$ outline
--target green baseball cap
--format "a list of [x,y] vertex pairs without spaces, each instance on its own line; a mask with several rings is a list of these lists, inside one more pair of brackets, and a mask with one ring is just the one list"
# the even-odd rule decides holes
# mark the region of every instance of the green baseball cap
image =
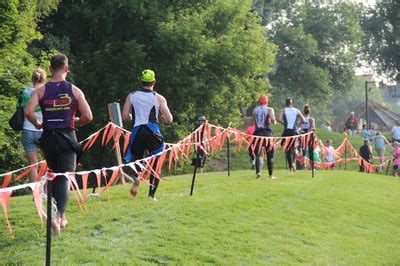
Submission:
[[147,69],[143,71],[141,75],[141,81],[146,82],[151,82],[155,81],[155,75],[154,71],[150,70],[151,69]]

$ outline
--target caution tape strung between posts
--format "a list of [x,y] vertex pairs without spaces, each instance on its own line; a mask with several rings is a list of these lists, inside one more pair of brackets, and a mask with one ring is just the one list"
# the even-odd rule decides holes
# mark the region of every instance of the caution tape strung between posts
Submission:
[[[253,152],[265,153],[265,147],[287,150],[293,143],[299,143],[304,148],[308,145],[313,133],[315,137],[312,144],[314,148],[320,144],[322,153],[326,153],[326,148],[317,137],[314,132],[288,137],[269,137],[249,135],[240,130],[231,127],[225,128],[206,123],[204,131],[201,126],[183,139],[175,143],[165,143],[165,150],[155,155],[132,162],[106,168],[64,173],[54,173],[54,177],[61,176],[66,176],[69,180],[71,190],[80,208],[84,208],[85,198],[87,194],[87,187],[89,174],[92,173],[96,176],[98,191],[99,194],[108,191],[109,187],[115,183],[122,168],[129,167],[138,176],[140,180],[150,184],[148,180],[151,175],[159,180],[162,168],[168,160],[167,168],[169,172],[172,166],[172,163],[176,169],[177,162],[182,159],[188,159],[191,151],[199,149],[203,150],[207,155],[212,154],[218,149],[222,149],[227,138],[236,146],[236,150],[240,150],[245,146],[247,150],[250,146]],[[16,170],[14,170],[0,175],[4,179],[0,189],[0,200],[7,223],[10,234],[12,233],[11,226],[8,219],[8,205],[11,197],[12,191],[29,187],[34,191],[33,195],[36,208],[42,222],[43,220],[41,206],[41,193],[38,192],[38,187],[46,181],[42,178],[46,171],[47,166],[45,160]],[[101,145],[105,147],[113,138],[114,142],[112,149],[114,149],[123,136],[123,152],[125,153],[128,146],[131,132],[112,123],[109,123],[79,143],[83,145],[83,151],[88,151],[96,141],[101,139]],[[346,137],[334,153],[338,159],[346,149],[353,157],[346,160],[359,160],[359,164],[367,165],[367,169],[372,171],[372,167],[368,162],[364,162],[351,145]],[[9,187],[13,175],[22,171],[14,180],[17,181],[28,175],[31,169],[36,165],[40,165],[38,179],[31,183]],[[76,176],[80,176],[82,180],[82,194],[80,191],[76,180]],[[104,189],[100,190],[102,176],[106,180]],[[111,172],[110,178],[107,182],[107,171]],[[259,151],[254,151],[258,143]],[[377,167],[383,167],[387,162]],[[108,201],[110,200],[108,193]]]

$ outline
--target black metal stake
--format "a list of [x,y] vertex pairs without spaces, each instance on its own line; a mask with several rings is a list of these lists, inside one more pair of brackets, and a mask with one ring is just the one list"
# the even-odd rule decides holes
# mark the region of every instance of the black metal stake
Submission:
[[48,179],[47,182],[47,216],[46,235],[46,261],[45,265],[48,266],[50,266],[51,262],[51,223],[52,215],[51,211],[52,191],[52,181]]
[[193,175],[192,180],[190,194],[190,196],[192,196],[194,187],[195,180],[198,166],[199,162],[199,155],[200,151],[198,147],[196,154],[196,160],[195,162]]
[[388,175],[388,171],[391,163],[391,161],[390,159],[386,170],[386,175]]
[[227,146],[227,157],[228,171],[228,175],[230,178],[230,140],[228,136],[227,141],[228,145]]
[[194,170],[192,180],[191,188],[190,192],[190,196],[192,196],[194,188],[195,178],[196,178],[197,168],[199,164],[200,151],[202,144],[203,146],[204,135],[205,131],[206,123],[202,125],[204,126],[203,127],[201,133],[201,143],[199,147],[197,147],[196,157],[196,161],[194,166]]

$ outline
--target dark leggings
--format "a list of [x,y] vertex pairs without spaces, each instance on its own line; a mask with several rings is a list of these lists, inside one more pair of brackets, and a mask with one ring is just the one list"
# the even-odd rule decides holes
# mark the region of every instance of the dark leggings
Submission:
[[250,145],[248,149],[249,156],[252,162],[253,161],[255,160],[255,157],[252,149]]
[[[144,158],[146,152],[151,153],[160,148],[160,145],[162,145],[162,138],[157,136],[146,127],[141,127],[136,134],[135,139],[131,147],[132,157],[132,161],[140,160]],[[151,174],[150,179],[149,196],[154,198],[160,180],[152,175]],[[157,165],[158,158],[154,161],[154,165]],[[137,166],[136,170],[139,172],[140,170]]]
[[[261,164],[262,151],[263,149],[266,151],[267,159],[267,166],[269,175],[271,176],[273,172],[273,166],[274,150],[273,146],[271,150],[269,150],[270,146],[268,145],[262,145],[262,147],[261,148],[259,142],[258,142],[254,149],[255,159],[256,169],[256,173],[260,173],[262,167]],[[253,135],[256,136],[272,137],[273,133],[264,129],[257,129],[254,133]]]
[[[40,145],[47,163],[49,169],[56,173],[74,172],[76,168],[76,162],[77,156],[76,152],[72,146],[70,141],[76,141],[75,131],[71,129],[66,129],[64,130],[55,130],[43,133]],[[57,176],[52,182],[52,195],[56,202],[57,210],[60,214],[64,213],[68,199],[69,187],[69,180],[64,176]],[[71,140],[67,140],[64,136],[58,133],[58,131],[63,131],[64,135],[68,136]]]
[[[290,141],[290,143],[285,152],[286,156],[286,159],[290,168],[294,167],[295,159],[295,141],[291,140],[282,140],[282,145],[284,145],[285,141]],[[292,129],[285,129],[282,135],[282,137],[286,137],[293,136],[297,135],[297,132]]]

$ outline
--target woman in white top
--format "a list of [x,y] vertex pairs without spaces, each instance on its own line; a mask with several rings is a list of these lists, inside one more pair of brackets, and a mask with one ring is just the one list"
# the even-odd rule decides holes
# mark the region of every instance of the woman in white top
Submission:
[[315,119],[311,117],[311,110],[309,106],[307,105],[305,105],[304,108],[304,117],[305,121],[301,124],[301,129],[300,133],[307,133],[310,131],[315,130]]
[[[43,131],[42,129],[38,129],[25,117],[23,125],[22,136],[22,141],[23,147],[26,153],[27,159],[29,164],[34,164],[38,162],[38,158],[39,140],[41,136]],[[42,85],[46,82],[46,72],[42,69],[38,68],[33,71],[31,79],[33,86],[32,88],[26,88],[22,93],[22,97],[21,106],[23,109],[30,98],[32,93],[34,89]],[[29,173],[29,178],[30,182],[36,181],[37,175],[37,165],[32,168],[32,169]],[[38,120],[42,122],[42,114],[39,107],[35,111],[35,115]]]

